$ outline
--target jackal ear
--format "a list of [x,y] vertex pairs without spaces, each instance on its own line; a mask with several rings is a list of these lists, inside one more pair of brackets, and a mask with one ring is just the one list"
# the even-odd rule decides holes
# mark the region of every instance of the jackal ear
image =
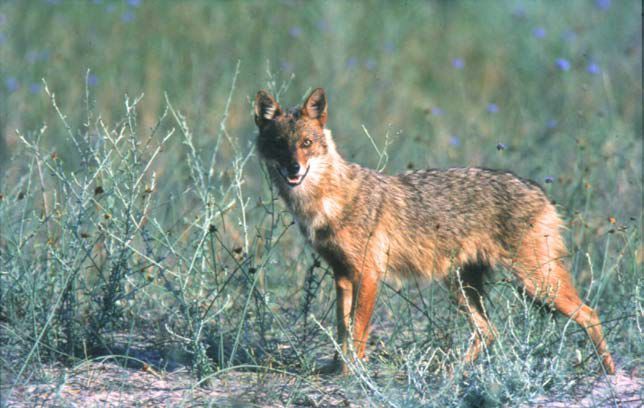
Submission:
[[254,107],[255,111],[255,119],[256,125],[261,127],[282,113],[280,106],[274,98],[265,90],[260,90],[256,95]]
[[303,106],[302,111],[303,114],[311,119],[317,119],[320,123],[323,128],[326,124],[327,118],[327,102],[325,92],[323,88],[318,88],[313,90],[306,100]]

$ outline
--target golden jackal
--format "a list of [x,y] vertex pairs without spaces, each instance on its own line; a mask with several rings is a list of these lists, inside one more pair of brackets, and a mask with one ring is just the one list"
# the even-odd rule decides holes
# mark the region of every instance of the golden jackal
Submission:
[[[559,230],[562,223],[554,207],[537,184],[518,177],[509,172],[474,168],[431,169],[394,176],[388,176],[346,161],[338,153],[330,132],[325,129],[327,118],[327,100],[323,89],[315,89],[302,106],[284,111],[270,94],[261,89],[255,98],[255,120],[259,129],[258,150],[280,195],[294,216],[304,236],[333,269],[337,294],[337,326],[339,342],[345,352],[351,337],[358,357],[364,357],[370,319],[374,308],[379,282],[389,271],[400,276],[445,279],[453,292],[458,305],[466,314],[475,332],[473,341],[464,358],[468,362],[475,360],[481,350],[493,340],[495,330],[487,318],[481,297],[483,277],[495,266],[502,265],[512,270],[529,295],[541,301],[551,303],[559,312],[573,319],[586,330],[593,342],[607,372],[614,373],[615,366],[603,337],[599,318],[595,312],[581,301],[563,262],[567,252]],[[346,369],[337,355],[329,369]],[[353,337],[347,332],[353,327]]]

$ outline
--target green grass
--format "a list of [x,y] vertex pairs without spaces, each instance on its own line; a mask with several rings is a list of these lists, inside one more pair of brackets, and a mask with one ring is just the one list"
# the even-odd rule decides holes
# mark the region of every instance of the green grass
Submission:
[[[382,162],[367,133],[381,150],[388,143],[385,173],[398,173],[410,168],[461,166],[504,168],[543,184],[567,221],[572,273],[582,296],[600,312],[610,346],[622,370],[641,366],[642,271],[642,81],[641,4],[635,1],[361,2],[270,2],[4,1],[0,4],[0,316],[2,394],[8,399],[16,386],[32,381],[58,382],[46,376],[46,368],[57,363],[72,366],[100,355],[129,355],[128,339],[144,337],[149,344],[163,344],[164,358],[190,366],[196,384],[204,384],[242,364],[265,376],[279,370],[294,374],[298,381],[277,404],[300,404],[311,380],[307,373],[319,358],[333,354],[332,340],[322,329],[334,328],[332,273],[304,243],[282,203],[275,197],[253,151],[255,132],[251,102],[260,87],[272,90],[283,104],[299,104],[308,90],[323,85],[329,97],[329,124],[343,155],[371,168]],[[458,364],[469,340],[469,327],[450,303],[441,285],[382,288],[375,317],[370,363],[354,368],[354,377],[330,380],[350,397],[380,405],[517,405],[544,394],[565,392],[574,381],[600,368],[589,342],[574,324],[546,312],[504,282],[502,270],[489,284],[487,306],[501,336],[473,368]]]

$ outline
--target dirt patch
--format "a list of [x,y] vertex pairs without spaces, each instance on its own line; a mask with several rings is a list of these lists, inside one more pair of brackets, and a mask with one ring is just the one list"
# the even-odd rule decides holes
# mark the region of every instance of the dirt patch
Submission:
[[585,377],[580,381],[573,388],[572,392],[565,395],[553,395],[541,397],[534,401],[534,406],[538,406],[551,408],[592,407],[640,407],[644,406],[644,397],[642,392],[644,381],[637,369],[627,372],[620,370],[613,376],[589,377]]
[[81,406],[88,407],[99,406],[110,407],[133,406],[244,406],[269,407],[289,405],[310,406],[338,406],[349,405],[348,400],[338,388],[323,383],[324,379],[309,381],[294,375],[230,371],[213,378],[207,387],[195,385],[194,377],[185,369],[164,373],[146,367],[142,369],[125,368],[113,362],[90,362],[69,370],[59,369],[48,369],[47,377],[62,379],[51,383],[33,384],[18,386],[11,391],[9,387],[2,387],[3,405],[13,407],[54,406]]
[[[230,371],[214,377],[208,387],[196,386],[194,379],[184,367],[171,372],[159,372],[146,366],[141,369],[125,368],[112,361],[84,363],[72,369],[47,369],[47,377],[57,379],[49,383],[32,384],[15,387],[12,392],[7,386],[2,389],[3,405],[13,407],[54,406],[112,407],[129,406],[243,406],[264,407],[287,406],[365,406],[369,401],[356,400],[357,395],[350,395],[343,390],[342,381],[321,377],[302,377],[288,374]],[[539,398],[528,406],[557,407],[642,407],[642,378],[634,371],[627,373],[622,371],[613,377],[587,378],[587,382],[578,382],[569,395],[558,395]]]

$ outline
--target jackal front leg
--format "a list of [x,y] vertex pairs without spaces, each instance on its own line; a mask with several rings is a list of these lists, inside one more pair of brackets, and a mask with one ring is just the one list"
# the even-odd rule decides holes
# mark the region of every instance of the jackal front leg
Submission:
[[372,316],[377,297],[379,278],[376,270],[369,270],[357,275],[353,283],[353,301],[352,314],[354,330],[353,333],[354,346],[357,357],[361,359],[365,357],[365,350],[368,338],[370,321]]
[[[352,311],[353,295],[353,283],[346,275],[335,272],[336,301],[337,340],[337,342],[340,346],[342,355],[346,355],[348,351],[348,342],[350,341],[349,330]],[[347,368],[339,351],[336,351],[333,361],[315,370],[317,374],[332,374],[340,371],[346,374]]]
[[[352,311],[353,297],[353,284],[349,278],[345,276],[336,276],[335,280],[337,300],[336,301],[337,336],[338,343],[341,347],[342,353],[346,354],[348,350],[349,332]],[[339,359],[338,352],[336,354],[335,360]]]
[[[342,357],[337,351],[333,362],[317,370],[317,374],[328,374],[340,371],[347,374],[348,370],[343,358],[351,358],[352,352],[349,347],[351,341],[353,341],[353,349],[357,358],[362,359],[365,355],[365,350],[368,338],[370,321],[376,301],[378,286],[378,277],[376,273],[370,273],[354,274],[353,280],[344,274],[335,274],[335,282],[337,298],[336,303],[338,343],[341,347]],[[350,328],[353,328],[353,336],[350,335]]]

